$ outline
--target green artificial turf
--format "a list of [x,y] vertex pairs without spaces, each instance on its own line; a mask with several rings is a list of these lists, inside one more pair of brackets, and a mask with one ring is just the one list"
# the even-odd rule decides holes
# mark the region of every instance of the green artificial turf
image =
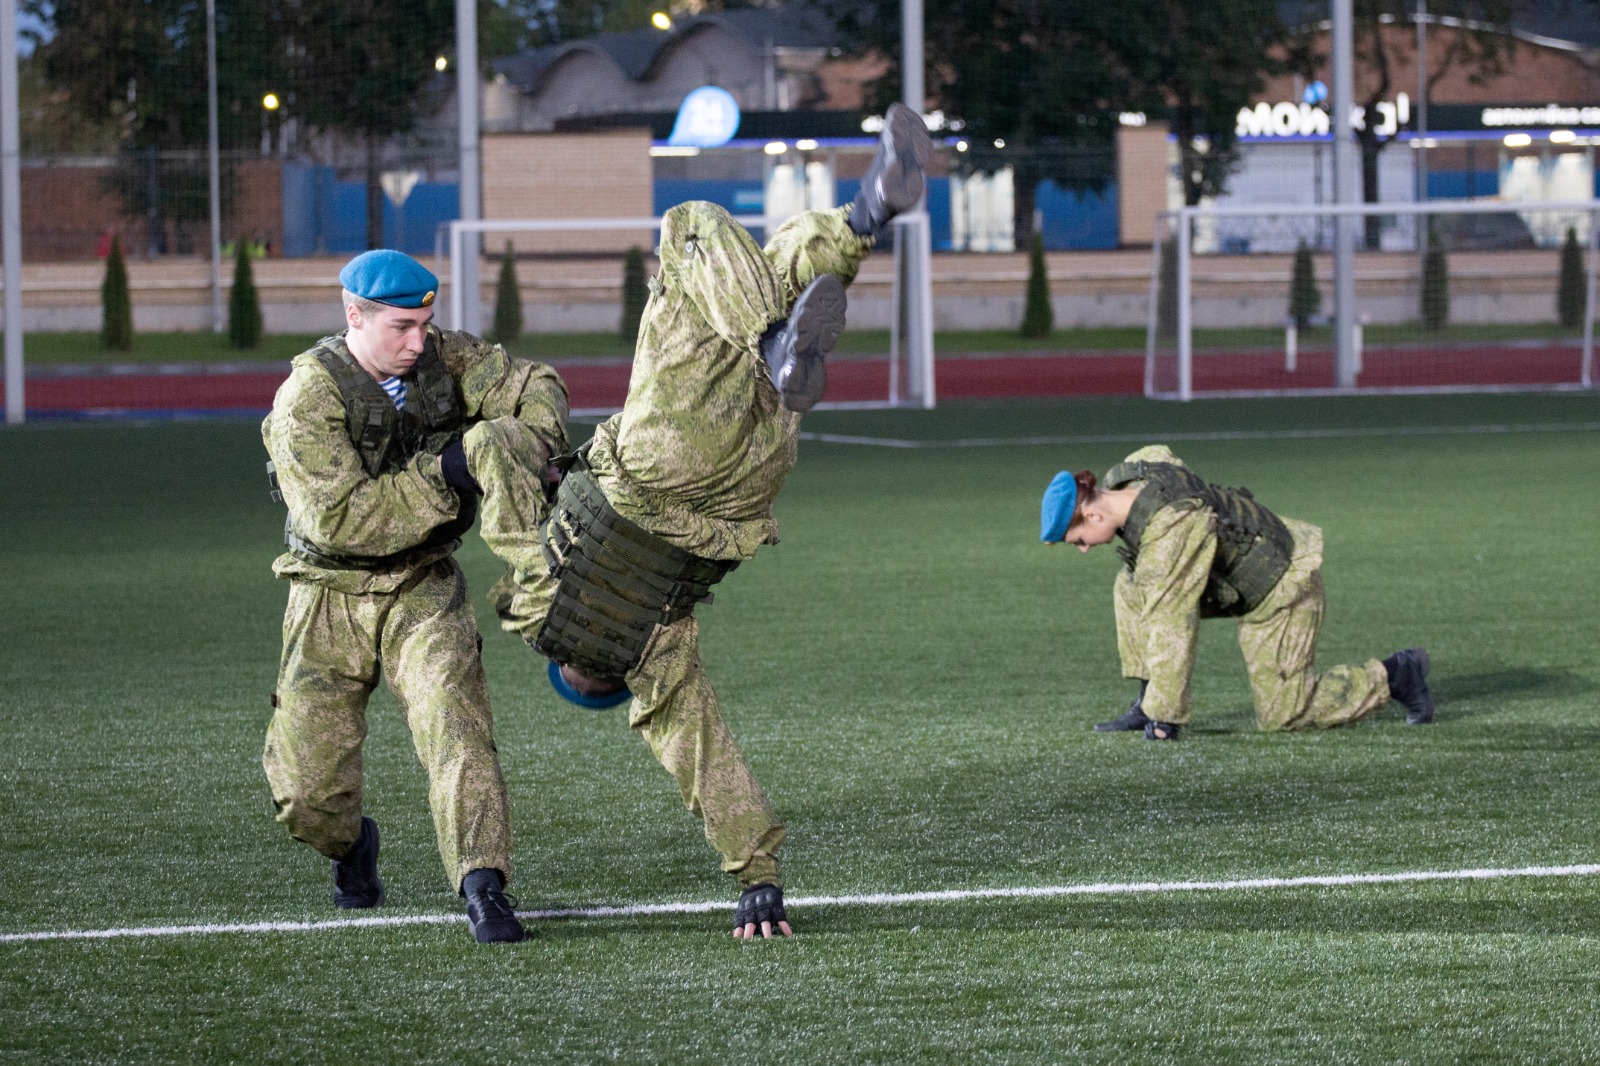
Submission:
[[[735,736],[790,827],[785,872],[790,897],[1537,867],[1599,862],[1597,541],[1600,398],[1566,394],[1157,403],[1135,400],[967,404],[926,412],[823,412],[806,417],[807,433],[943,445],[889,448],[808,439],[777,507],[783,540],[731,575],[701,614],[704,658]],[[616,712],[589,713],[558,702],[535,655],[496,629],[482,597],[498,568],[474,535],[460,554],[476,599],[517,836],[514,890],[526,910],[726,899],[727,911],[538,921],[525,945],[477,947],[462,923],[0,943],[0,1059],[52,1061],[621,1061],[1576,1062],[1600,1058],[1591,998],[1600,946],[1600,876],[794,906],[795,941],[744,946],[726,936],[735,892],[665,774]],[[267,495],[257,426],[248,421],[31,425],[1,431],[0,610],[0,933],[332,919],[326,863],[274,825],[259,761],[286,587],[269,576],[283,518]],[[1109,594],[1118,558],[1037,543],[1038,493],[1057,469],[1106,468],[1139,443],[1166,439],[1209,479],[1250,486],[1269,506],[1325,527],[1329,602],[1319,659],[1350,663],[1420,642],[1433,652],[1438,724],[1410,729],[1396,705],[1351,728],[1312,735],[1259,735],[1229,623],[1203,627],[1194,725],[1176,745],[1090,731],[1134,693],[1118,673]],[[434,849],[424,781],[392,699],[377,696],[366,751],[367,808],[384,826],[385,915],[457,915]],[[1083,443],[951,445],[1041,436],[1093,439]]]

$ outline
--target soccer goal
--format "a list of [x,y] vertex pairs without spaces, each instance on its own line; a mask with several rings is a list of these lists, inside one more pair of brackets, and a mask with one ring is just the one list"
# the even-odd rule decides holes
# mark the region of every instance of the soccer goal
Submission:
[[[1185,208],[1160,215],[1154,244],[1147,337],[1145,393],[1154,398],[1563,389],[1593,388],[1598,202],[1455,202],[1318,206],[1222,206]],[[1334,249],[1340,226],[1348,233],[1352,279],[1349,315],[1337,314]],[[1349,331],[1343,341],[1336,334],[1342,318]]]
[[[441,228],[437,250],[446,282],[444,319],[447,326],[483,335],[495,307],[498,276],[508,248],[521,292],[523,319],[528,333],[593,333],[619,330],[623,303],[623,256],[634,247],[644,252],[647,274],[655,271],[661,223],[660,217],[606,218],[456,220]],[[902,254],[918,236],[927,239],[926,215],[913,213],[896,220],[895,272],[890,295],[890,352],[836,357],[828,363],[828,390],[819,408],[933,407],[934,371],[927,257]],[[619,408],[626,391],[627,368],[613,360],[565,358],[555,345],[541,347],[540,354],[559,369],[571,390],[574,413],[599,414]],[[747,227],[759,243],[764,240],[769,219],[759,215],[736,215],[734,220]]]

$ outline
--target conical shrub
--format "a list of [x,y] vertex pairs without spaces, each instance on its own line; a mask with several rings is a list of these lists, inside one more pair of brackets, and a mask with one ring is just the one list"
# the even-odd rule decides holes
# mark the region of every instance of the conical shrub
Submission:
[[259,345],[263,331],[263,319],[257,290],[253,278],[253,271],[247,243],[241,240],[236,243],[233,283],[230,294],[228,328],[230,347],[239,350],[254,349]]
[[1587,303],[1586,280],[1582,251],[1574,227],[1568,227],[1560,254],[1560,265],[1557,298],[1557,311],[1560,324],[1568,328],[1576,328],[1582,325]]
[[1019,333],[1025,337],[1038,338],[1050,336],[1054,323],[1042,234],[1035,231],[1031,239],[1030,266],[1023,317]]
[[510,345],[520,338],[523,328],[523,318],[520,289],[515,270],[513,244],[508,240],[498,276],[492,340],[503,345]]
[[1293,264],[1289,297],[1288,315],[1298,327],[1305,328],[1311,318],[1317,314],[1321,305],[1321,293],[1316,282],[1314,260],[1310,249],[1302,239],[1297,247]]
[[101,290],[102,312],[101,344],[104,349],[114,351],[131,351],[133,347],[132,311],[127,271],[118,236],[113,235],[106,262],[106,271]]
[[1450,299],[1449,290],[1448,265],[1445,249],[1436,237],[1431,237],[1429,246],[1424,255],[1422,268],[1420,304],[1419,312],[1423,328],[1429,331],[1436,331],[1442,328],[1448,320]]
[[1156,302],[1156,331],[1158,342],[1172,343],[1177,338],[1179,314],[1178,301],[1178,249],[1177,234],[1170,234],[1161,246],[1158,272]]
[[630,343],[636,342],[640,323],[648,297],[643,252],[637,245],[628,250],[624,258],[622,285],[622,309],[619,327],[620,334]]

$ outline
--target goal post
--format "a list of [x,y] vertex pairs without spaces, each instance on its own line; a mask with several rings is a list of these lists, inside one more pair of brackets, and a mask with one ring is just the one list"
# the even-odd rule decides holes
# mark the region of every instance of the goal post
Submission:
[[[550,263],[539,279],[520,278],[523,288],[547,288],[555,295],[545,306],[562,308],[560,322],[535,321],[533,332],[590,332],[616,328],[620,315],[620,277],[598,277],[594,253],[609,257],[637,244],[649,255],[659,242],[661,217],[454,220],[442,226],[435,253],[444,260],[446,323],[453,329],[469,328],[469,299],[484,299],[484,282],[495,275],[480,271],[475,293],[468,293],[469,255],[498,256],[485,237],[509,239],[516,254]],[[927,215],[914,211],[896,220],[895,267],[889,300],[890,350],[886,355],[850,356],[829,360],[829,390],[817,409],[933,407],[934,379]],[[762,215],[736,215],[732,218],[760,238],[772,221]],[[908,254],[919,240],[925,248],[923,255]],[[560,353],[550,353],[559,370]]]
[[[1152,262],[1144,392],[1154,398],[1593,389],[1600,200],[1188,206],[1158,215]],[[1345,226],[1357,250],[1349,257],[1355,295],[1346,345],[1336,335],[1334,236]]]

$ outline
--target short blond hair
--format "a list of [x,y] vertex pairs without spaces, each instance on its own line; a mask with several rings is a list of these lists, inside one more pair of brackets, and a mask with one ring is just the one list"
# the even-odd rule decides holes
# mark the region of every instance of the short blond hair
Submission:
[[347,289],[342,289],[342,303],[344,307],[354,306],[364,319],[381,311],[385,305],[358,295]]

